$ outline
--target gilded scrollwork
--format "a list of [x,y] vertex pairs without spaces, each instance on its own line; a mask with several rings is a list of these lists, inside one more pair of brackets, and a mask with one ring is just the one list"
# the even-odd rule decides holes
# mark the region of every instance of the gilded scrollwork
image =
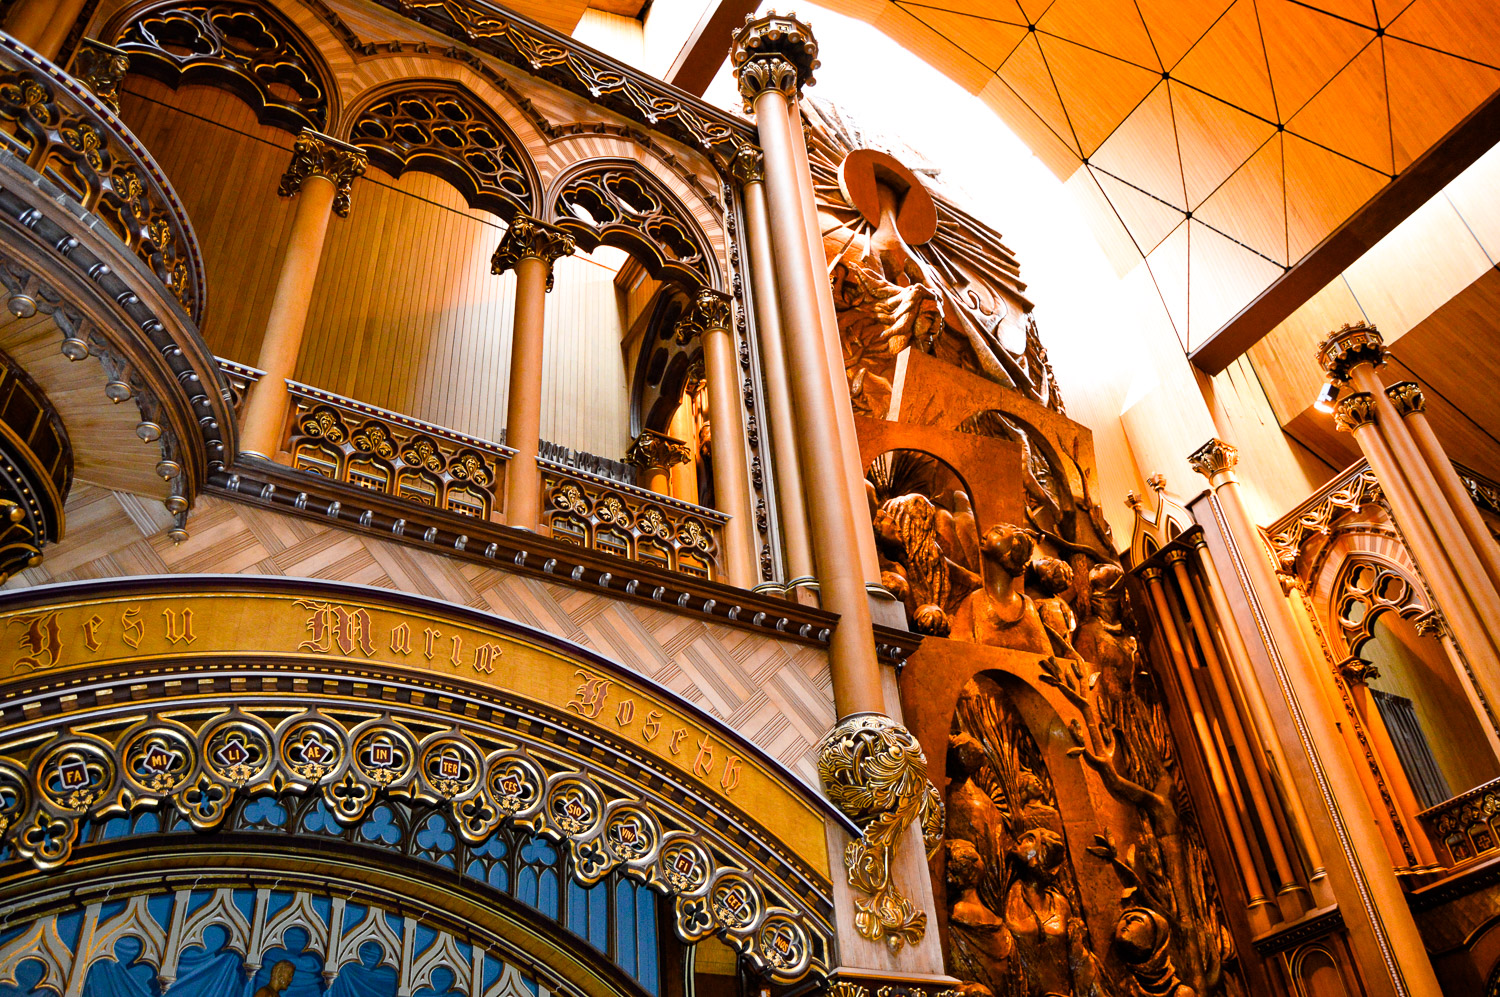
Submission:
[[553,266],[558,259],[572,254],[577,246],[574,237],[565,231],[525,215],[516,214],[512,219],[491,259],[491,273],[501,274],[514,269],[524,259],[540,260],[546,268],[546,290],[550,292],[554,285]]
[[861,837],[846,844],[845,863],[849,884],[870,898],[856,900],[855,926],[862,937],[883,942],[894,952],[923,940],[928,916],[897,888],[891,871],[892,854],[901,838],[914,823],[922,830],[929,850],[935,850],[942,837],[942,800],[927,778],[925,754],[908,729],[881,714],[862,713],[843,718],[825,738],[819,752],[818,769],[825,794],[862,829]]

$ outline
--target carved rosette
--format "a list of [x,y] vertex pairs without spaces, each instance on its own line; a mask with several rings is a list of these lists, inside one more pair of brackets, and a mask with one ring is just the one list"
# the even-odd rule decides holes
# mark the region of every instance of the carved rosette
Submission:
[[818,46],[809,26],[793,16],[783,16],[773,13],[757,18],[750,16],[734,36],[731,52],[731,63],[735,68],[746,112],[752,111],[754,99],[769,90],[775,90],[794,100],[798,97],[802,88],[815,82],[813,72],[820,64],[817,58]]
[[1367,392],[1356,392],[1346,396],[1338,402],[1335,412],[1335,424],[1338,431],[1351,432],[1368,425],[1374,425],[1376,418],[1376,409],[1374,396]]
[[1362,322],[1345,325],[1331,334],[1318,346],[1317,359],[1331,381],[1336,384],[1347,383],[1349,375],[1357,365],[1368,363],[1377,368],[1385,363],[1387,353],[1380,333],[1372,326]]
[[727,169],[731,177],[742,186],[753,183],[764,182],[764,156],[760,149],[749,146],[741,146],[728,164]]
[[336,192],[332,209],[341,217],[347,217],[350,206],[350,192],[354,180],[363,175],[368,167],[368,156],[364,151],[326,135],[308,129],[301,132],[295,140],[291,163],[281,180],[278,192],[281,196],[289,197],[300,192],[306,180],[316,176],[327,180],[334,185]]
[[926,778],[927,763],[919,742],[906,728],[880,713],[860,713],[843,718],[826,736],[819,752],[818,770],[825,794],[863,830],[860,838],[846,845],[845,860],[849,885],[870,896],[856,901],[855,927],[861,936],[873,941],[884,941],[894,953],[907,943],[918,944],[925,935],[927,916],[895,888],[891,872],[891,856],[901,837],[915,821],[921,827],[929,854],[941,843],[944,827],[943,806],[936,787]]
[[524,259],[536,259],[542,261],[547,268],[546,289],[549,293],[554,287],[553,266],[557,259],[571,255],[576,249],[575,238],[567,232],[525,215],[516,214],[491,259],[491,274],[501,274],[513,269]]
[[104,103],[118,114],[120,110],[118,88],[129,68],[130,62],[128,53],[93,39],[83,39],[73,59],[70,70],[73,76],[83,83]]
[[1423,412],[1425,408],[1425,397],[1419,385],[1415,381],[1405,380],[1389,386],[1385,390],[1386,395],[1390,398],[1399,414],[1404,418],[1410,414]]
[[677,324],[674,330],[677,343],[684,346],[711,330],[725,330],[733,328],[733,309],[731,299],[723,293],[707,288],[700,288],[695,297],[692,308]]
[[1189,455],[1188,460],[1193,469],[1213,482],[1219,477],[1227,475],[1231,480],[1239,457],[1237,448],[1219,438],[1213,438]]
[[667,468],[689,462],[693,456],[692,450],[685,442],[647,428],[638,436],[625,456],[625,463],[644,470],[651,468]]

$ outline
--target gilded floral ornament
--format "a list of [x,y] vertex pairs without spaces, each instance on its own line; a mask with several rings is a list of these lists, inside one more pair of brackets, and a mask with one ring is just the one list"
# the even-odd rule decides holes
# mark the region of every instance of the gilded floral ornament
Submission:
[[129,68],[130,61],[128,53],[93,39],[84,39],[80,44],[70,69],[73,76],[85,84],[101,101],[118,114],[120,110],[118,88]]
[[731,329],[733,322],[733,308],[730,298],[721,292],[701,287],[694,298],[692,309],[675,326],[676,341],[681,345],[687,345],[709,331]]
[[546,290],[550,292],[554,287],[553,266],[557,259],[570,255],[575,251],[576,243],[572,234],[525,215],[517,214],[511,221],[509,227],[492,257],[490,270],[494,274],[501,274],[513,269],[524,259],[539,259],[546,267]]
[[820,750],[818,768],[824,791],[840,810],[863,829],[862,837],[846,845],[845,858],[849,884],[871,898],[856,901],[855,925],[861,936],[873,941],[884,941],[894,953],[907,943],[918,944],[925,935],[927,916],[896,889],[892,881],[891,856],[901,837],[915,821],[921,828],[929,851],[935,850],[943,835],[943,813],[940,795],[927,778],[927,763],[920,745],[907,728],[880,714],[862,713],[843,718],[826,737]]
[[1317,359],[1331,381],[1337,384],[1346,383],[1353,369],[1363,363],[1368,363],[1375,367],[1383,366],[1387,355],[1381,335],[1375,327],[1361,322],[1345,325],[1328,336],[1318,347]]
[[350,207],[350,193],[354,180],[363,175],[368,167],[368,156],[365,151],[307,128],[298,135],[294,144],[291,164],[283,175],[278,191],[281,196],[289,197],[301,191],[306,180],[312,177],[320,177],[332,183],[336,191],[332,208],[341,217],[347,217]]
[[739,185],[764,182],[764,156],[760,150],[749,146],[744,146],[739,149],[728,165],[728,172]]
[[1398,412],[1403,418],[1414,413],[1422,413],[1425,409],[1425,396],[1417,382],[1406,380],[1388,386],[1385,390],[1386,395],[1390,398]]
[[1218,476],[1227,474],[1231,476],[1238,461],[1238,449],[1219,438],[1213,438],[1191,454],[1188,458],[1190,465],[1199,473],[1212,480]]
[[1374,396],[1367,392],[1356,392],[1346,396],[1338,402],[1335,413],[1335,425],[1338,430],[1344,432],[1352,432],[1362,427],[1375,424],[1376,410]]

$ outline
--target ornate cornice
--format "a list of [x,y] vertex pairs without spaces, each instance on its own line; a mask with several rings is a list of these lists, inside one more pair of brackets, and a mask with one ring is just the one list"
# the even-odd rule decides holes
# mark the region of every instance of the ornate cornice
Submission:
[[86,85],[98,98],[118,115],[119,111],[118,87],[129,69],[130,61],[128,53],[93,39],[84,39],[73,59],[70,69],[71,74]]
[[1386,395],[1390,398],[1399,413],[1403,418],[1413,413],[1419,413],[1425,411],[1425,397],[1418,383],[1410,380],[1406,380],[1388,386],[1385,390]]
[[1341,398],[1337,404],[1335,414],[1335,423],[1337,430],[1344,432],[1352,432],[1365,426],[1374,424],[1376,416],[1375,398],[1370,392],[1356,392]]
[[735,67],[746,112],[750,111],[754,100],[767,90],[774,89],[795,100],[803,87],[814,83],[814,70],[819,67],[817,42],[809,26],[792,15],[782,16],[772,12],[761,17],[747,16],[745,23],[734,35],[730,56],[731,65]]
[[334,185],[336,192],[332,208],[341,217],[347,217],[350,206],[350,194],[353,181],[363,175],[368,167],[368,156],[365,151],[334,138],[306,128],[297,136],[292,152],[292,162],[282,177],[278,192],[281,196],[289,197],[301,191],[306,180],[316,176],[327,180]]
[[740,149],[728,165],[728,171],[731,177],[742,186],[752,183],[764,182],[764,156],[760,150],[746,145]]
[[677,342],[682,345],[686,345],[706,332],[713,330],[728,330],[733,328],[733,310],[732,301],[728,295],[708,288],[700,288],[693,301],[691,309],[676,325],[674,329]]
[[553,265],[557,259],[571,255],[576,249],[575,237],[565,231],[525,215],[518,214],[512,219],[509,227],[492,257],[490,270],[494,274],[502,274],[516,267],[524,259],[535,259],[540,261],[547,267],[546,290],[550,292],[554,285]]
[[1189,456],[1188,461],[1195,471],[1203,475],[1213,483],[1216,477],[1227,474],[1232,476],[1238,461],[1238,451],[1236,447],[1218,438],[1212,438]]
[[1316,354],[1320,365],[1334,384],[1345,384],[1353,368],[1366,362],[1375,367],[1384,365],[1387,353],[1381,335],[1375,327],[1361,322],[1345,325],[1328,336],[1319,346]]
[[625,463],[641,469],[653,468],[667,468],[689,462],[693,456],[693,450],[685,442],[646,428],[635,440],[625,456]]

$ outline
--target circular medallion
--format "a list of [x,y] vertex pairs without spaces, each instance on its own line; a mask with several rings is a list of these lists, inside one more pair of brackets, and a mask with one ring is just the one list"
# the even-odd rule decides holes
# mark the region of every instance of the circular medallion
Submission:
[[227,718],[211,725],[202,736],[205,766],[217,779],[237,787],[243,787],[266,775],[272,760],[269,732],[261,724],[241,715]]
[[184,733],[174,727],[154,725],[137,731],[128,736],[120,750],[125,775],[129,782],[147,794],[170,795],[188,781],[196,766],[196,749],[191,739]]

